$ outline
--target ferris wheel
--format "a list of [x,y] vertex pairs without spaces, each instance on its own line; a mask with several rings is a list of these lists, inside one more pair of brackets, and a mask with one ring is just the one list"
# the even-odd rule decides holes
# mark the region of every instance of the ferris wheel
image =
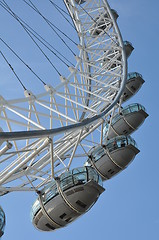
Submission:
[[[29,0],[21,0],[21,6],[15,6],[7,1],[7,0],[0,1],[0,6],[4,13],[17,27],[17,32],[21,29],[24,34],[29,44],[29,48],[22,46],[24,52],[29,52],[31,60],[28,64],[27,59],[19,49],[14,47],[13,39],[7,43],[5,36],[0,38],[1,50],[1,59],[23,90],[19,93],[15,91],[12,97],[7,97],[5,91],[0,97],[0,117],[1,121],[0,130],[0,196],[4,195],[14,191],[34,191],[39,195],[32,207],[32,222],[39,230],[50,231],[65,226],[90,209],[104,190],[102,182],[112,177],[124,169],[134,158],[139,151],[135,142],[130,135],[134,131],[138,128],[148,115],[144,107],[139,104],[132,104],[123,109],[122,104],[137,92],[144,82],[141,74],[135,72],[127,75],[127,59],[133,50],[133,45],[129,41],[124,42],[117,24],[118,13],[109,6],[106,0],[70,0],[58,1],[46,0],[45,4]],[[44,63],[38,59],[34,59],[33,55],[39,53],[44,58]],[[19,11],[20,7],[27,10],[21,17]],[[33,22],[28,18],[32,17],[39,20]],[[50,69],[46,67],[46,61],[52,70],[48,76]],[[27,73],[27,78],[31,79],[30,84],[25,81]],[[59,47],[55,48],[54,39]],[[54,37],[50,38],[52,32],[54,33]],[[14,66],[15,60],[19,64]]]

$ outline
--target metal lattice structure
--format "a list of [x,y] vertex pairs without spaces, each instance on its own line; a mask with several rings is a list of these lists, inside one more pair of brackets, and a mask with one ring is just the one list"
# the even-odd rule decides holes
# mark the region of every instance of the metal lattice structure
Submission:
[[1,158],[0,162],[1,166],[0,173],[0,193],[1,195],[14,191],[33,191],[41,189],[50,179],[71,168],[72,164],[77,160],[79,166],[79,159],[84,159],[89,149],[95,145],[101,143],[103,138],[103,124],[106,118],[117,104],[124,88],[127,74],[127,62],[122,38],[114,16],[106,0],[90,0],[84,1],[64,0],[65,5],[71,17],[79,38],[78,48],[79,50],[79,55],[75,56],[76,62],[75,66],[69,67],[70,74],[66,77],[60,76],[58,85],[44,84],[44,91],[38,94],[34,94],[34,89],[24,91],[24,98],[13,99],[9,100],[0,97],[0,110],[1,128],[0,137],[1,147],[0,154]]

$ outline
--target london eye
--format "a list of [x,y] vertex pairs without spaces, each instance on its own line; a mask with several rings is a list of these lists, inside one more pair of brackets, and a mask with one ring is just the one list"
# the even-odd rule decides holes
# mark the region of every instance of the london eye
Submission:
[[[112,9],[106,0],[73,0],[51,1],[22,0],[15,4],[6,0],[1,0],[0,4],[2,19],[7,19],[5,28],[0,37],[0,60],[3,67],[0,77],[6,81],[5,87],[1,89],[0,98],[1,109],[0,114],[0,196],[6,198],[12,192],[35,192],[37,196],[31,207],[31,221],[36,228],[43,231],[52,231],[64,227],[91,209],[101,195],[105,190],[102,182],[110,179],[125,169],[140,151],[131,134],[138,129],[148,116],[145,107],[138,103],[125,103],[138,92],[145,81],[139,72],[128,72],[127,61],[134,49],[133,45],[128,41],[123,39],[117,23],[119,15],[116,10]],[[6,221],[4,211],[0,208],[0,236],[3,235]]]

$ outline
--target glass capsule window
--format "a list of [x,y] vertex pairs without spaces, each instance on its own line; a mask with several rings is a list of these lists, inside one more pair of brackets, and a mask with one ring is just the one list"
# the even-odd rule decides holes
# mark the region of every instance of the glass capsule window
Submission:
[[127,81],[129,81],[131,79],[139,77],[143,78],[144,77],[140,74],[136,72],[132,72],[128,74],[127,77]]
[[126,46],[131,45],[132,47],[132,43],[128,41],[124,41],[124,45]]
[[100,159],[103,155],[104,157],[105,153],[104,150],[102,146],[98,146],[94,148],[90,151],[89,151],[88,155],[92,156],[90,155],[92,155],[95,160],[95,161],[99,161],[97,160]]
[[[131,113],[136,112],[140,112],[138,111],[143,110],[145,113],[146,111],[145,107],[140,104],[136,103],[132,104],[131,104],[121,110],[120,115],[119,113],[115,114],[115,115],[112,119],[111,125],[115,124],[115,123],[121,119],[121,115],[124,115],[125,116]],[[108,130],[109,126],[109,125],[107,122],[104,127],[103,132],[104,136],[105,136]]]
[[120,114],[116,114],[113,118],[112,120],[112,124],[113,124],[118,121],[121,117]]
[[86,183],[87,181],[87,172],[82,168],[78,168],[80,169],[74,169],[73,172],[73,177],[74,185]]
[[96,169],[90,168],[88,168],[88,174],[89,180],[92,180],[98,183],[100,184],[98,185],[101,185],[100,178],[100,177],[95,170]]
[[[110,152],[111,152],[117,149],[130,145],[132,145],[137,148],[137,145],[135,141],[132,137],[128,136],[120,136],[113,138],[109,140],[104,140],[103,142],[103,146],[99,146],[97,147],[92,149],[90,156],[94,162],[96,162],[101,159],[102,156],[106,155],[106,153],[105,149],[106,149]],[[91,163],[90,159],[87,160],[88,164],[87,165],[91,164]]]
[[105,136],[108,131],[109,125],[110,124],[106,123],[103,129],[103,135]]
[[45,203],[49,201],[52,197],[57,195],[58,193],[58,191],[56,183],[54,181],[50,183],[51,184],[46,186],[48,187],[45,187],[42,193],[43,200]]
[[122,110],[121,113],[124,115],[134,112],[137,112],[141,110],[146,111],[145,109],[146,108],[141,105],[141,104],[136,103],[134,104],[129,105]]
[[[126,107],[125,108],[121,110],[121,114],[118,113],[113,117],[112,121],[112,125],[116,123],[120,118],[121,120],[121,116],[122,114],[123,116],[124,114],[124,116],[131,113],[140,111],[141,110],[145,111],[146,113],[146,111],[145,107],[140,104],[136,103],[132,104],[131,104]],[[103,132],[105,135],[108,129],[108,124],[106,124],[104,128]]]
[[40,204],[38,199],[37,199],[32,206],[30,216],[31,220],[33,220],[34,216],[40,209]]
[[[42,199],[44,204],[48,203],[47,202],[58,194],[57,186],[55,182],[56,181],[53,181],[46,186],[48,187],[44,187],[44,188],[41,192]],[[40,206],[39,199],[37,199],[32,206],[31,211],[31,219],[33,219],[35,214],[39,211],[41,207]]]
[[113,138],[109,140],[104,140],[103,143],[109,151],[110,152],[118,148],[124,147],[128,145],[132,145],[136,147],[137,149],[137,145],[134,139],[130,136],[120,136]]
[[60,186],[62,190],[65,190],[73,186],[74,185],[74,181],[72,177],[72,175],[68,176],[66,176],[68,177],[64,179],[61,181],[60,179]]
[[89,180],[93,180],[97,182],[98,183],[100,179],[99,180],[99,176],[95,170],[89,167],[80,167],[82,168],[77,168],[67,172],[61,175],[59,181],[60,179],[60,186],[62,190],[65,190],[69,188],[82,183],[83,184],[89,181]]
[[[77,168],[67,172],[63,173],[59,178],[60,188],[61,186],[62,191],[63,191],[70,188],[80,184],[84,184],[89,181],[92,180],[102,186],[102,180],[101,178],[95,170],[90,167],[80,167],[82,168]],[[58,191],[57,186],[55,181],[53,181],[47,185],[42,191],[41,193],[42,195],[42,199],[44,204],[47,203],[47,202],[58,194]],[[31,215],[31,219],[33,219],[34,215],[40,210],[40,204],[38,198],[34,203],[32,207]]]

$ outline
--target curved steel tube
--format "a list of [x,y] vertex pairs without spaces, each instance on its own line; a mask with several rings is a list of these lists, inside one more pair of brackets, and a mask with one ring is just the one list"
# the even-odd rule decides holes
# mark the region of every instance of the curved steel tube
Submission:
[[53,135],[56,135],[60,133],[85,127],[98,120],[102,118],[111,111],[112,108],[116,105],[119,100],[124,89],[127,78],[127,62],[125,50],[121,34],[117,24],[111,11],[110,7],[107,2],[107,0],[103,0],[103,1],[106,6],[109,13],[112,18],[113,22],[113,24],[119,37],[119,43],[122,49],[123,69],[123,81],[122,81],[120,89],[112,103],[101,113],[91,118],[85,119],[82,121],[78,123],[73,124],[68,126],[64,126],[59,128],[43,130],[22,131],[18,132],[19,131],[13,132],[0,132],[0,139],[4,140],[13,140],[33,138],[46,137]]

